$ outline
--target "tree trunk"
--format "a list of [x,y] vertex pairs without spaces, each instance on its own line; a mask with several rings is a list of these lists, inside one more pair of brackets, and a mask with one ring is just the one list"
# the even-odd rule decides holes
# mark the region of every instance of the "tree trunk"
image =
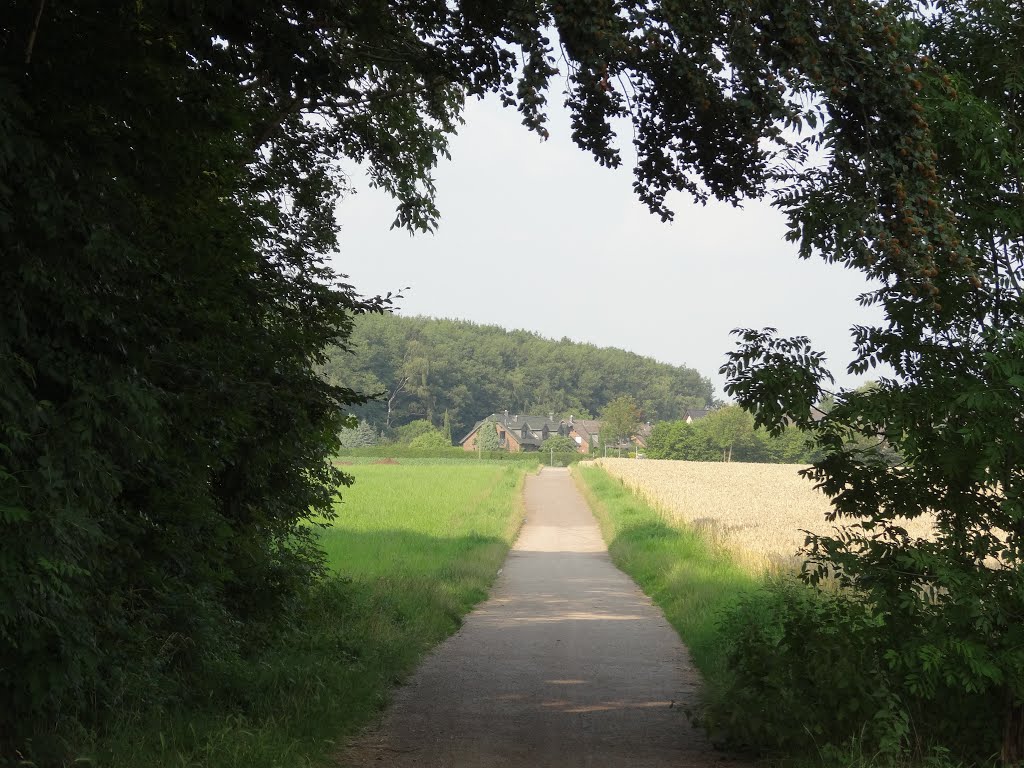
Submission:
[[1012,693],[1008,697],[1001,755],[1001,763],[1008,768],[1012,766],[1017,766],[1024,761],[1024,704],[1014,700]]

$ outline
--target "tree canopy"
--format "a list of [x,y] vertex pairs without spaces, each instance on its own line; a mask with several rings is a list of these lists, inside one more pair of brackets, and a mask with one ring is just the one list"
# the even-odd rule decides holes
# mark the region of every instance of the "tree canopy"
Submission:
[[712,383],[691,368],[666,364],[629,352],[570,341],[545,339],[537,334],[453,320],[369,314],[358,317],[345,347],[352,352],[334,350],[322,368],[327,380],[379,395],[374,401],[355,407],[355,412],[381,429],[392,430],[418,418],[438,423],[444,411],[450,414],[453,437],[458,441],[480,419],[495,412],[571,415],[581,418],[596,413],[618,397],[630,395],[650,418],[671,419],[680,417],[687,408],[704,407],[712,401]]
[[[655,423],[646,443],[645,453],[648,458],[696,461],[733,461],[757,463],[776,463],[809,464],[822,456],[807,435],[795,428],[789,428],[776,435],[771,435],[764,429],[754,429],[754,419],[736,406],[728,406],[711,413],[706,417],[691,423],[681,420]],[[723,417],[730,425],[730,429],[724,430],[720,421]],[[736,418],[735,411],[747,418]]]
[[615,445],[627,442],[638,433],[642,422],[642,412],[631,395],[623,395],[614,399],[602,408],[600,412],[601,424],[601,439],[604,443]]
[[[309,517],[329,514],[340,476],[328,463],[362,382],[324,381],[318,374],[327,345],[347,346],[355,315],[383,310],[387,300],[364,300],[323,262],[338,245],[334,205],[347,189],[342,162],[366,162],[373,182],[396,196],[396,226],[430,230],[437,222],[432,173],[468,97],[494,92],[538,135],[546,135],[544,109],[559,58],[564,62],[574,141],[604,166],[622,164],[614,124],[623,118],[633,124],[636,195],[656,214],[669,219],[668,192],[732,201],[767,195],[784,213],[799,251],[863,271],[882,286],[865,298],[886,313],[881,327],[856,329],[857,372],[885,361],[897,374],[870,393],[838,393],[830,416],[812,425],[807,416],[828,378],[809,341],[750,329],[728,367],[733,393],[769,431],[794,423],[813,432],[828,454],[812,472],[844,518],[868,521],[862,536],[818,540],[811,552],[822,569],[866,590],[879,610],[902,621],[891,641],[892,668],[918,686],[894,705],[896,723],[913,703],[958,700],[1005,723],[1004,760],[1024,757],[1024,645],[1021,641],[1022,393],[1021,39],[1020,4],[1006,0],[943,0],[927,10],[908,2],[563,0],[205,3],[12,0],[0,20],[0,362],[0,592],[0,711],[18,714],[0,733],[0,753],[8,754],[61,719],[97,718],[131,698],[148,702],[190,691],[210,665],[239,655],[319,570]],[[935,542],[908,541],[891,515],[938,510],[940,535]],[[886,437],[907,460],[900,468],[847,446],[849,432]],[[431,383],[434,369],[419,364],[388,384],[390,397]],[[131,685],[152,675],[165,683],[142,692]],[[1000,739],[979,726],[978,744]],[[906,598],[933,589],[930,604]]]

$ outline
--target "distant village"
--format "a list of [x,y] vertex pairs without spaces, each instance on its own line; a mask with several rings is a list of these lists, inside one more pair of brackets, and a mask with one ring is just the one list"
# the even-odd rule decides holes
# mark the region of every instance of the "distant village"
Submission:
[[[473,427],[458,443],[467,451],[479,450],[482,432],[492,430],[497,433],[499,449],[514,452],[538,451],[549,437],[558,436],[569,438],[574,442],[579,453],[587,454],[597,449],[600,444],[601,421],[594,419],[576,419],[571,415],[566,419],[562,418],[556,419],[553,413],[546,416],[511,414],[507,410],[500,414],[493,413],[476,423]],[[652,430],[651,422],[641,425],[637,433],[630,438],[630,444],[644,450]],[[683,421],[691,424],[707,415],[709,409],[687,409]]]

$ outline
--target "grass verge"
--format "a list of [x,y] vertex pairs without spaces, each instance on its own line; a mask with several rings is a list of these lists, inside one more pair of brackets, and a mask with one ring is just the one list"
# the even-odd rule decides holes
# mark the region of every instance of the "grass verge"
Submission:
[[144,718],[126,714],[120,728],[94,750],[98,757],[79,764],[129,768],[203,766],[222,768],[272,768],[322,765],[386,704],[391,689],[412,671],[424,654],[458,628],[465,613],[485,597],[522,521],[521,489],[526,470],[520,466],[387,466],[350,467],[357,483],[345,492],[338,516],[321,538],[333,573],[301,608],[291,626],[254,659],[211,664],[207,698]]
[[722,611],[735,604],[741,595],[759,589],[764,579],[745,569],[726,551],[698,531],[667,523],[660,513],[598,467],[576,467],[572,472],[597,519],[614,563],[631,577],[662,610],[689,649],[693,660],[711,692],[723,681],[725,673],[724,646],[717,623]]
[[[835,593],[815,594],[781,572],[769,575],[749,568],[701,531],[666,521],[659,512],[599,467],[579,466],[572,469],[575,479],[597,518],[614,563],[632,578],[659,605],[686,645],[705,682],[704,697],[718,717],[763,718],[766,706],[780,727],[800,731],[810,723],[829,722],[805,706],[823,691],[839,699],[821,706],[829,715],[848,710],[855,682],[861,683],[860,655],[846,652],[842,642],[849,634],[829,635],[835,625],[824,622],[840,604]],[[964,768],[965,764],[939,745],[914,754],[880,751],[857,736],[833,744],[825,730],[808,749],[774,750],[757,764],[773,768],[865,768],[882,765],[898,768]],[[801,635],[806,644],[789,653],[797,658],[785,659],[786,650],[772,646],[771,638],[782,635],[784,622],[800,618],[785,607],[787,590],[804,598],[796,604],[821,609],[821,621],[813,615]],[[738,629],[746,632],[749,657],[746,681],[755,680],[760,687],[736,701],[737,672],[726,667],[726,657]],[[798,691],[787,676],[790,670],[800,669],[793,681],[812,682],[812,690]],[[731,614],[731,631],[719,622],[745,597],[743,610]],[[813,686],[813,681],[828,679],[832,684]],[[722,735],[722,722],[714,729]]]

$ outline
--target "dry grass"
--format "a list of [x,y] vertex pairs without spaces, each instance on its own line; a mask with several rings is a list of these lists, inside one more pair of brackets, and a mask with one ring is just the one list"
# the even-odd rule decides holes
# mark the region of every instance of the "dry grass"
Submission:
[[[822,535],[832,533],[835,526],[824,518],[830,507],[828,498],[798,474],[803,465],[690,462],[663,460],[599,459],[596,463],[637,493],[669,519],[684,522],[704,530],[753,568],[767,568],[800,564],[796,553],[804,543],[806,529]],[[932,521],[923,519],[904,522],[911,536],[927,536],[932,530]]]

